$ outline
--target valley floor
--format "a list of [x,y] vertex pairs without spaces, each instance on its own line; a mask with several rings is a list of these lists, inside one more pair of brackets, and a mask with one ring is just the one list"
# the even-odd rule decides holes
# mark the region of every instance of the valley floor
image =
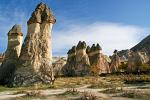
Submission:
[[54,85],[52,86],[48,85],[44,85],[38,84],[34,86],[27,87],[9,88],[0,86],[0,100],[36,100],[85,100],[150,100],[150,75],[108,75],[110,76],[101,77],[97,76],[89,77],[65,77],[57,78]]

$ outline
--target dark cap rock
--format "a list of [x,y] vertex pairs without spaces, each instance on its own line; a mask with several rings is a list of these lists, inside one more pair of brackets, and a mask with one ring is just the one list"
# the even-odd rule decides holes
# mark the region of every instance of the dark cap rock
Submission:
[[29,24],[34,23],[44,23],[42,22],[53,23],[53,25],[56,21],[56,20],[52,12],[48,6],[44,3],[43,2],[39,4],[38,5],[35,10],[32,14],[32,15],[27,23]]
[[19,35],[23,36],[21,28],[21,26],[16,24],[17,25],[14,25],[10,31],[8,33],[9,37],[11,35]]
[[87,46],[86,53],[89,53],[91,48],[89,47],[91,46]]
[[76,46],[73,46],[67,53],[67,54],[71,54],[76,52]]
[[101,46],[97,43],[96,48],[96,50],[102,50]]
[[82,49],[86,48],[86,42],[84,40],[83,42],[79,41],[79,42],[76,49]]

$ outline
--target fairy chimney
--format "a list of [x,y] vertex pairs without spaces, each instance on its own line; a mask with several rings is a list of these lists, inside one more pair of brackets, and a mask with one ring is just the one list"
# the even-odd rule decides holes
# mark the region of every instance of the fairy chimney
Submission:
[[23,85],[24,86],[30,85],[32,84],[41,82],[47,84],[52,83],[52,82],[54,79],[53,75],[52,62],[52,40],[51,42],[52,34],[51,36],[53,24],[57,21],[56,20],[52,12],[49,7],[45,4],[44,3],[40,3],[36,8],[32,15],[28,21],[27,23],[28,27],[28,30],[27,35],[23,44],[20,57],[19,58],[18,66],[17,67],[17,71],[15,72],[14,85],[17,86]]
[[119,66],[121,65],[121,61],[120,58],[117,53],[119,52],[116,50],[114,50],[114,53],[111,58],[110,69],[112,73],[118,72],[119,70]]
[[90,49],[89,53],[88,53],[90,61],[91,67],[91,71],[93,74],[97,74],[98,75],[104,73],[109,73],[110,72],[109,67],[109,65],[105,57],[105,55],[103,55],[101,46],[98,44],[96,46],[94,43]]
[[6,50],[4,59],[0,68],[0,84],[2,85],[11,84],[14,72],[16,68],[16,65],[18,61],[19,55],[20,57],[21,45],[22,47],[23,34],[21,30],[21,26],[17,25],[14,25],[10,31],[8,33],[8,41],[7,50]]
[[67,55],[68,54],[67,62],[63,68],[62,69],[62,73],[66,76],[75,76],[75,72],[76,60],[76,46],[74,46],[68,51]]

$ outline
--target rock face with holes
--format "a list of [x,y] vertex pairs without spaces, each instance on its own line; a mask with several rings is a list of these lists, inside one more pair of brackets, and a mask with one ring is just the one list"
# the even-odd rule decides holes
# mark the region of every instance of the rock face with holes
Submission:
[[0,84],[2,85],[11,84],[11,83],[13,80],[14,73],[15,71],[19,56],[20,56],[21,46],[22,46],[23,34],[21,30],[21,27],[18,25],[14,25],[10,31],[8,33],[8,43],[7,50],[6,50],[4,59],[0,68]]
[[86,53],[86,43],[83,41],[82,43],[80,40],[77,46],[73,46],[72,49],[69,50],[67,54],[68,54],[67,62],[65,66],[64,66],[62,70],[63,70],[64,75],[69,76],[80,76],[89,75],[90,71],[90,64],[88,56]]
[[110,71],[108,62],[102,52],[102,49],[99,44],[95,45],[94,43],[91,48],[89,47],[87,48],[87,52],[90,60],[91,70],[92,73],[95,74],[99,74],[97,75],[104,73],[109,73]]
[[15,86],[21,86],[21,85],[25,86],[41,82],[42,83],[50,83],[53,81],[54,77],[53,78],[52,59],[52,53],[51,34],[52,26],[56,21],[55,17],[54,17],[52,12],[45,3],[40,3],[36,8],[32,15],[28,21],[27,23],[28,25],[28,30],[27,35],[23,44],[17,68],[17,71],[15,72],[15,76],[13,84]]

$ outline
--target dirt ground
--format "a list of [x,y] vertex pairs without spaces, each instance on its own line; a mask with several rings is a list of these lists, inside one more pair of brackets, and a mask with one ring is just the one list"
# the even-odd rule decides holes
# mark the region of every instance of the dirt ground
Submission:
[[34,86],[29,87],[11,88],[4,87],[0,87],[0,100],[150,100],[150,85],[149,78],[150,80],[150,75],[139,75],[141,76],[134,75],[130,76],[120,75],[111,75],[109,76],[101,77],[97,76],[89,77],[91,76],[85,77],[65,77],[57,78],[54,85],[52,86],[48,85],[44,85],[38,84]]

